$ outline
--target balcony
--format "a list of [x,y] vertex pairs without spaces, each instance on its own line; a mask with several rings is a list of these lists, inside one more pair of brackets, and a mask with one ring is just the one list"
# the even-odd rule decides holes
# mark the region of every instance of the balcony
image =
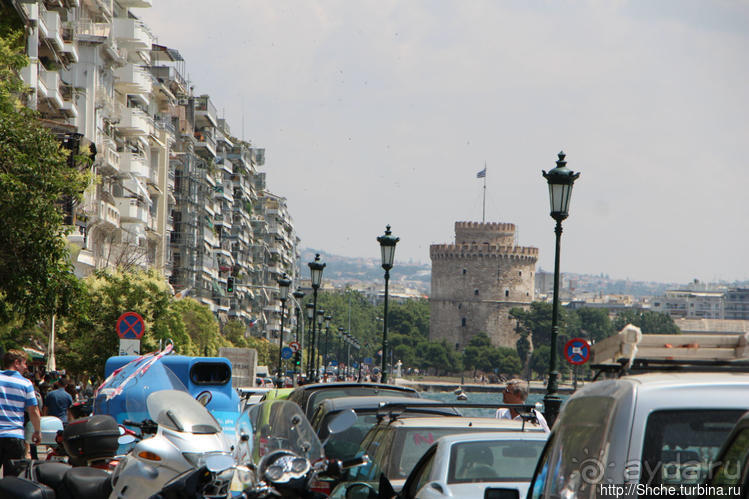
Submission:
[[111,30],[111,25],[108,23],[96,23],[89,20],[81,20],[76,23],[74,30],[75,34],[75,39],[90,42],[101,42],[108,38]]
[[98,204],[95,223],[102,224],[103,228],[115,229],[120,227],[120,213],[117,207],[113,204],[104,200],[100,200]]
[[126,18],[114,18],[112,25],[112,32],[114,37],[119,45],[130,50],[150,50],[153,37],[146,25],[141,20]]
[[216,108],[211,101],[208,95],[204,95],[195,99],[195,117],[196,127],[208,126],[217,127],[218,125]]
[[38,88],[41,92],[42,96],[49,100],[51,106],[60,109],[63,105],[63,99],[60,90],[60,79],[58,71],[50,71],[40,66],[39,71],[39,80],[40,84]]
[[207,127],[205,130],[195,131],[194,134],[196,141],[195,147],[197,152],[205,157],[206,155],[211,158],[216,158],[216,141],[213,133],[213,129]]
[[144,203],[135,198],[115,198],[116,206],[119,211],[121,223],[137,223],[148,224],[148,211]]
[[128,64],[116,69],[114,73],[115,77],[115,88],[124,93],[139,94],[149,94],[152,90],[152,75],[144,68],[134,64]]
[[120,112],[120,121],[116,126],[119,133],[130,136],[147,135],[153,133],[153,123],[149,116],[143,111],[137,108],[129,108],[121,105],[117,107]]
[[130,173],[137,177],[144,178],[148,178],[150,173],[150,169],[146,162],[146,158],[139,154],[131,152],[122,152],[120,155],[120,168],[122,173]]
[[119,173],[120,169],[120,156],[116,149],[115,141],[108,137],[104,137],[97,145],[98,170],[103,175],[115,175]]
[[46,32],[45,36],[58,51],[62,51],[63,47],[62,28],[58,11],[49,11],[45,9],[43,13],[43,24],[46,25]]
[[106,18],[111,18],[112,14],[111,5],[112,7],[112,2],[108,0],[81,0],[90,10],[92,14],[102,15]]
[[68,85],[62,85],[61,90],[61,94],[63,98],[63,105],[61,106],[61,110],[67,117],[76,118],[78,117],[78,112],[77,107],[74,101],[73,90],[72,86]]

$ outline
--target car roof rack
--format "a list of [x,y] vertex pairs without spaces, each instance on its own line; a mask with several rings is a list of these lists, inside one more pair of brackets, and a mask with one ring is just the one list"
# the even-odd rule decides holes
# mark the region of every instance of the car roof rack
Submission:
[[533,411],[536,407],[532,404],[489,404],[458,402],[456,403],[445,402],[435,403],[417,402],[413,403],[393,402],[382,402],[377,412],[377,418],[378,422],[386,418],[391,422],[397,419],[405,412],[428,412],[428,409],[442,408],[469,409],[498,409],[502,408],[515,409],[521,417],[523,423],[522,430],[524,430],[526,421],[538,421]]
[[594,379],[605,372],[620,376],[630,373],[639,373],[657,371],[704,372],[749,372],[749,334],[691,335],[643,334],[639,328],[629,324],[617,334],[591,345],[591,369],[598,371]]

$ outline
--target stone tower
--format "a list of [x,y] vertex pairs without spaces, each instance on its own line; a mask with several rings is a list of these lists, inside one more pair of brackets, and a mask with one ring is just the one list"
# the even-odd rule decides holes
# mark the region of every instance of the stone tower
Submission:
[[430,340],[435,341],[446,339],[449,345],[456,345],[462,349],[475,334],[485,331],[493,345],[515,348],[518,337],[514,330],[515,322],[509,318],[509,310],[514,307],[527,307],[534,299],[534,278],[538,248],[515,246],[515,224],[505,223],[455,222],[455,244],[437,244],[429,246],[432,265],[430,307]]

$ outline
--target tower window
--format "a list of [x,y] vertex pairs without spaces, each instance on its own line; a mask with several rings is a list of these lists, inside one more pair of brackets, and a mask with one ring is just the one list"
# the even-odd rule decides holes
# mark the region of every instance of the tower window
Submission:
[[464,327],[466,326],[466,318],[462,318],[461,321],[461,326]]
[[477,296],[479,295],[479,290],[478,288],[474,290],[474,295]]
[[509,297],[509,290],[505,290],[505,297]]
[[467,271],[464,267],[464,269],[462,269],[462,273],[464,276],[467,272]]
[[519,276],[522,276],[522,271],[519,271]]

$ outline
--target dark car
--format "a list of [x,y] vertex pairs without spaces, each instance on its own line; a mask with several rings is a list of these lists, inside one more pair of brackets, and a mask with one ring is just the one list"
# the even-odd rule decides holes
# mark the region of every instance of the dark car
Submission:
[[[327,458],[338,459],[343,461],[354,458],[359,450],[359,446],[367,433],[378,421],[378,411],[384,403],[391,403],[408,404],[412,402],[417,402],[421,405],[434,403],[439,405],[438,401],[409,397],[384,395],[386,396],[353,396],[328,399],[318,405],[311,419],[311,423],[323,443],[328,436],[328,423],[339,413],[349,410],[354,410],[357,415],[357,422],[345,432],[333,435],[325,444],[325,454]],[[410,409],[406,406],[400,417],[417,416],[461,416],[460,412],[452,407],[418,407]]]
[[336,398],[354,396],[400,396],[410,398],[420,398],[419,394],[415,389],[386,384],[366,383],[320,383],[304,385],[293,390],[287,399],[294,402],[301,407],[310,422],[317,406],[325,400]]

